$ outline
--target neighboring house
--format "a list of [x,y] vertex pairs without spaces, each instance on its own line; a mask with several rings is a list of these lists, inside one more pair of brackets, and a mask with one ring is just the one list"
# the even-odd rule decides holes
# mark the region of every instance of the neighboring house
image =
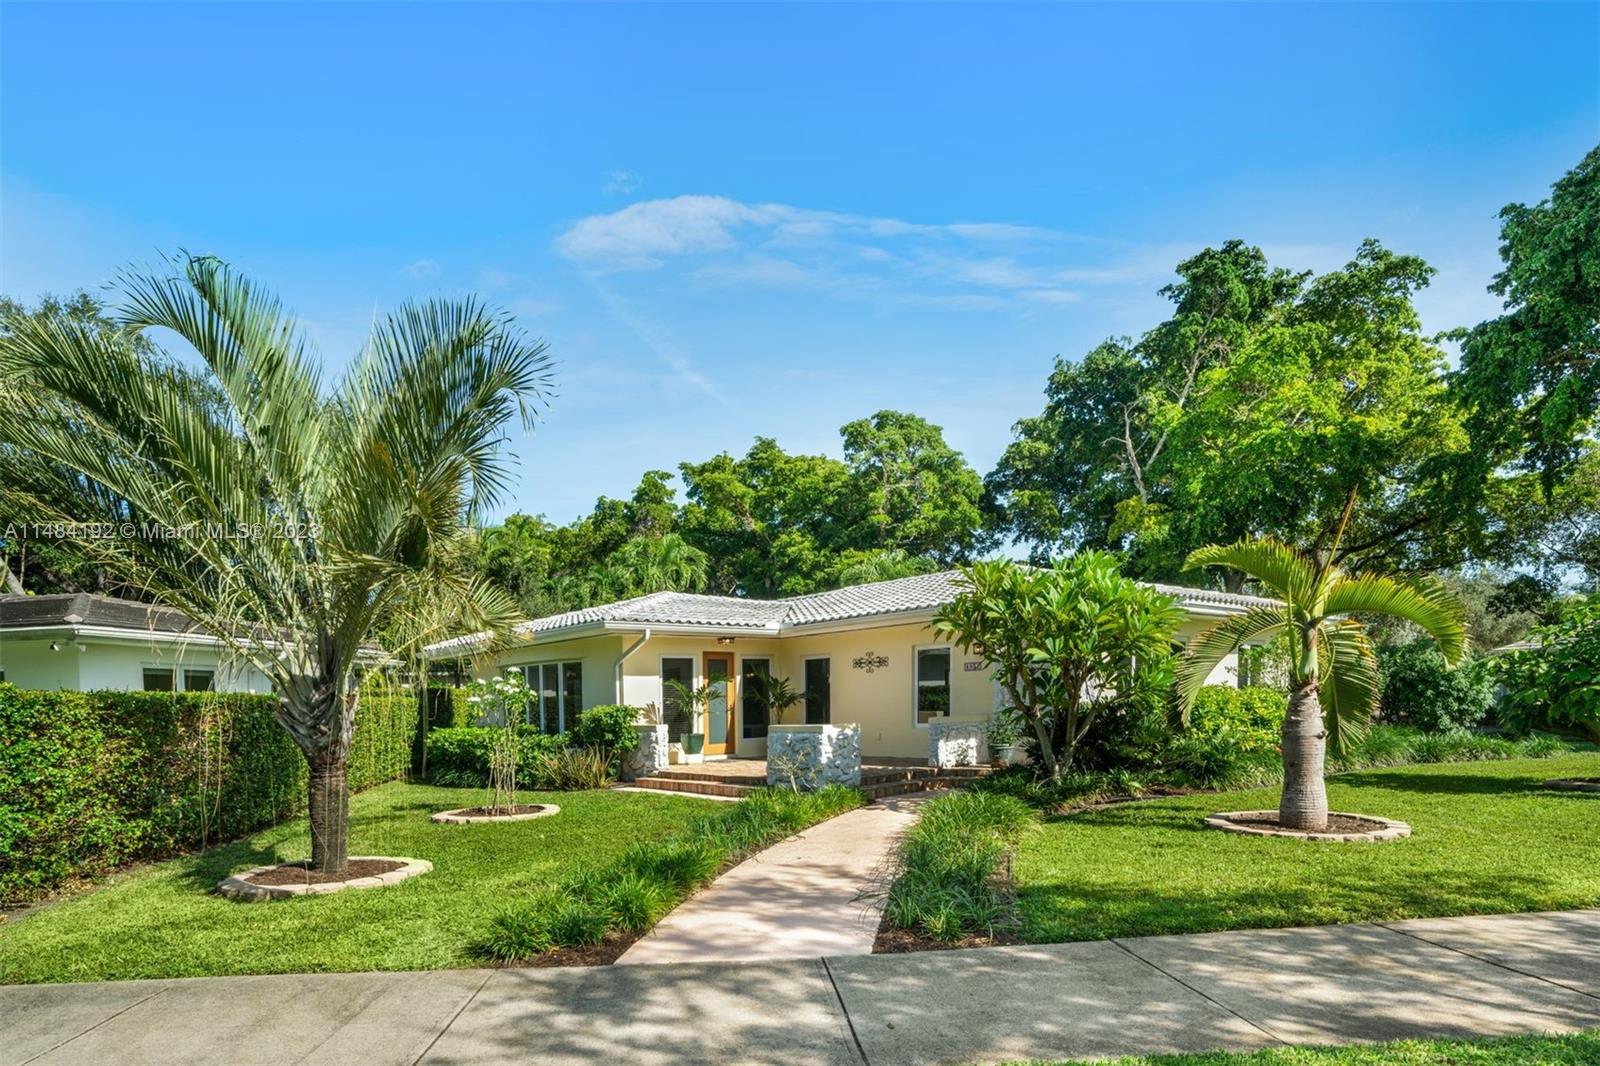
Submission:
[[[548,733],[567,728],[581,708],[610,703],[660,707],[673,742],[687,732],[704,732],[706,755],[763,756],[769,716],[749,678],[762,673],[786,677],[805,693],[804,703],[787,711],[784,723],[855,723],[861,727],[864,756],[920,758],[928,752],[928,724],[935,720],[984,720],[994,712],[998,695],[985,662],[938,638],[930,627],[934,612],[956,596],[959,571],[948,571],[775,600],[662,592],[524,622],[513,630],[509,647],[487,652],[482,635],[459,638],[429,647],[433,660],[470,658],[479,677],[513,668],[524,671],[537,698],[532,717]],[[1157,585],[1178,600],[1187,615],[1177,635],[1186,640],[1219,616],[1234,615],[1270,601],[1212,591]],[[669,678],[694,687],[708,680],[730,680],[707,722],[691,721],[690,710],[662,697]],[[1217,683],[1236,684],[1236,657],[1229,656],[1212,677]]]
[[91,690],[229,691],[268,692],[271,686],[256,669],[234,661],[220,641],[201,630],[185,614],[174,609],[90,593],[29,596],[0,596],[0,679],[24,688]]

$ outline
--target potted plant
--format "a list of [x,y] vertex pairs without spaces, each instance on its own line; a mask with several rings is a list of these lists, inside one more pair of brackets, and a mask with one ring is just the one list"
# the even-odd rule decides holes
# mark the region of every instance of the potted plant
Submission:
[[803,701],[805,695],[794,688],[790,679],[786,677],[780,678],[773,675],[764,675],[753,679],[762,700],[766,706],[770,725],[781,725],[788,709]]
[[683,750],[686,755],[699,755],[703,751],[705,736],[704,731],[694,731],[696,727],[709,716],[712,703],[722,693],[725,682],[719,679],[708,680],[698,687],[691,687],[675,679],[665,681],[666,692],[674,699],[691,710],[691,731],[683,733],[681,740]]
[[986,730],[988,747],[992,764],[999,769],[1011,763],[1015,746],[1020,736],[1015,715],[1002,711],[996,713],[991,719]]

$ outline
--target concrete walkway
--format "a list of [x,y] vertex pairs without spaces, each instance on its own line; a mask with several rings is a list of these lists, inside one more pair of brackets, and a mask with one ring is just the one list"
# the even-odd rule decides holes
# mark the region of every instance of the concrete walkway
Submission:
[[617,1063],[655,1066],[678,1063],[869,1064],[957,1063],[1256,1048],[1283,1043],[1343,1043],[1411,1037],[1560,1032],[1600,1026],[1600,910],[1147,938],[1059,945],[729,964],[283,976],[0,987],[0,1064],[365,1064],[404,1066]]
[[618,965],[702,962],[741,962],[870,954],[881,914],[881,900],[864,899],[861,893],[873,887],[899,835],[916,819],[920,805],[940,793],[921,793],[887,799],[829,820],[760,852],[724,874],[706,889],[677,908],[617,960]]

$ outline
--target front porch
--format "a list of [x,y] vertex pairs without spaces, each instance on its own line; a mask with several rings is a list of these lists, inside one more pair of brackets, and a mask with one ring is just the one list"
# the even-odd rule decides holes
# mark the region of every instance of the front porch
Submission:
[[[732,798],[737,798],[767,784],[767,764],[764,759],[746,758],[707,759],[700,763],[671,766],[631,782],[637,788]],[[990,772],[988,767],[955,767],[935,768],[913,759],[870,757],[863,762],[861,788],[873,800],[920,791],[955,787]]]

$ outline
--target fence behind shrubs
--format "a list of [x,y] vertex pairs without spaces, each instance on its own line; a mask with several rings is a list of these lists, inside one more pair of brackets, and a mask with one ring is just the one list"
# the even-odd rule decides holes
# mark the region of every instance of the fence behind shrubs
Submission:
[[[96,876],[123,862],[161,857],[241,835],[290,817],[304,806],[306,782],[305,759],[275,719],[276,700],[273,696],[230,693],[28,691],[0,682],[0,906],[26,902],[76,877]],[[408,768],[418,706],[415,693],[363,693],[350,759],[350,784],[357,790],[403,776]]]

